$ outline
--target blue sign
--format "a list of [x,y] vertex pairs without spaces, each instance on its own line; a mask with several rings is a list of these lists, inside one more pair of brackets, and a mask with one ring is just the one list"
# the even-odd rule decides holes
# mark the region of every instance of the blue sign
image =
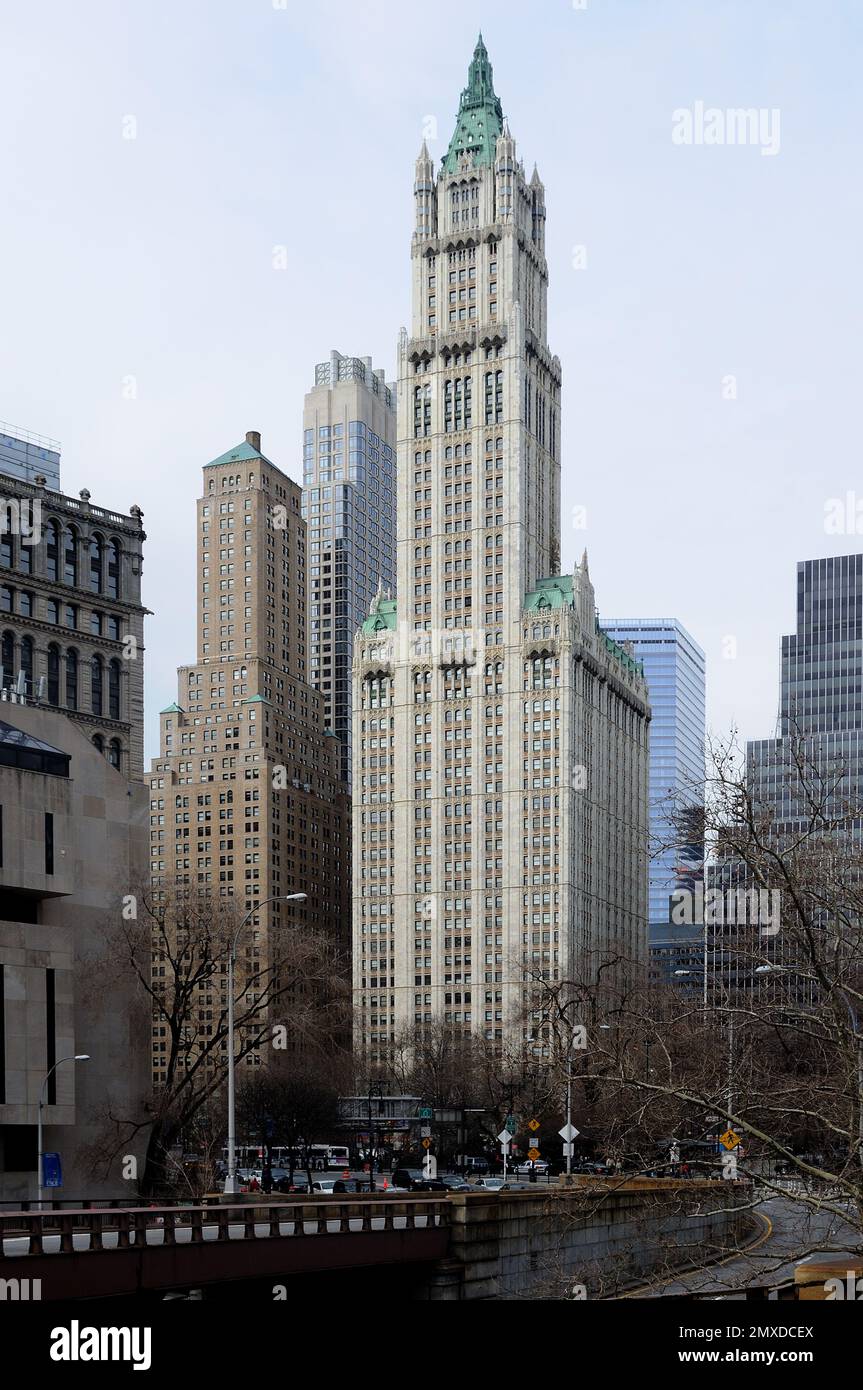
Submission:
[[43,1188],[59,1188],[63,1186],[61,1159],[59,1153],[43,1153],[43,1179],[42,1184]]

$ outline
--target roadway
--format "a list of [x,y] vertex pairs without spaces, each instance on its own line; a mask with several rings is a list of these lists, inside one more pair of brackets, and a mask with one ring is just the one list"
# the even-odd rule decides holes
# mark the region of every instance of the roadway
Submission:
[[629,1298],[685,1297],[745,1299],[745,1290],[774,1287],[793,1279],[795,1267],[799,1261],[819,1252],[853,1250],[859,1247],[860,1232],[841,1217],[817,1207],[811,1208],[782,1196],[763,1201],[755,1212],[761,1229],[744,1248],[714,1264],[671,1277],[655,1280],[623,1296]]

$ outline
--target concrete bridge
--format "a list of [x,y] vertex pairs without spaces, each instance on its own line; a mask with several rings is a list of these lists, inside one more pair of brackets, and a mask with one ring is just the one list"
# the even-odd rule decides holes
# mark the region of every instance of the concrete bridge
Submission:
[[293,1279],[352,1271],[389,1269],[398,1275],[401,1296],[446,1301],[560,1295],[568,1280],[584,1281],[588,1297],[601,1297],[603,1284],[689,1261],[709,1244],[734,1248],[748,1221],[739,1207],[749,1194],[745,1183],[579,1177],[567,1185],[524,1192],[323,1196],[312,1202],[291,1198],[181,1207],[97,1208],[0,1214],[0,1299],[25,1295],[36,1286],[41,1300],[140,1295],[159,1296],[167,1291],[257,1281],[290,1286]]

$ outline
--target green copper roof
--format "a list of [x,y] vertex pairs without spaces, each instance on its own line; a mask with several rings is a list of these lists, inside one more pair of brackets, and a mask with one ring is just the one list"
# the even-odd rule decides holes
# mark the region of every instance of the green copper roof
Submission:
[[397,625],[396,600],[392,599],[378,599],[375,610],[364,620],[361,630],[364,635],[373,635],[379,631],[396,630]]
[[596,631],[598,636],[603,639],[607,649],[626,669],[643,676],[644,670],[642,661],[633,657],[601,627],[597,619],[596,624]]
[[268,704],[272,703],[260,694],[255,694],[254,696],[248,697],[241,702],[242,704],[259,703],[264,703]]
[[179,713],[183,713],[185,712],[177,703],[172,703],[160,711],[160,714]]
[[271,465],[269,460],[259,451],[254,449],[248,442],[244,441],[204,466],[216,466],[230,463],[260,460]]
[[562,576],[552,576],[540,579],[535,589],[524,596],[524,609],[528,611],[558,609],[564,606],[573,606],[573,578],[570,574]]
[[469,69],[467,86],[461,95],[456,127],[442,166],[445,173],[457,173],[459,157],[466,152],[473,154],[475,165],[489,165],[493,161],[496,141],[502,130],[503,116],[501,104],[493,89],[493,72],[483,40],[480,34]]

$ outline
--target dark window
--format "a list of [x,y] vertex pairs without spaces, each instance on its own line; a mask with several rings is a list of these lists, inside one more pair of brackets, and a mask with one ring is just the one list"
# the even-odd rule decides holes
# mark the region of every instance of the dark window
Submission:
[[92,592],[100,593],[102,589],[103,556],[102,541],[101,536],[95,535],[91,539],[89,548],[90,564],[90,587]]
[[92,741],[94,746],[100,754],[104,752],[104,740],[100,734],[94,734]]
[[5,585],[0,588],[0,611],[12,612],[14,608],[13,597],[14,591],[8,586]]
[[33,640],[30,636],[24,636],[21,641],[20,668],[24,674],[29,688],[33,686],[33,655],[34,651]]
[[2,661],[2,682],[4,686],[12,683],[14,679],[14,634],[10,631],[4,631],[2,635],[2,643],[0,643],[0,661]]
[[78,610],[76,605],[69,604],[65,606],[65,624],[67,628],[74,630],[78,628]]
[[0,1104],[6,1104],[5,1079],[5,991],[4,966],[0,962]]
[[91,713],[101,715],[103,711],[103,665],[102,658],[98,655],[94,655],[91,661]]
[[120,636],[120,619],[115,615],[109,615],[107,621],[107,636],[113,640],[119,640]]
[[73,649],[69,649],[66,654],[66,707],[71,710],[77,709],[78,697],[78,659],[77,652]]
[[59,648],[53,644],[48,648],[47,661],[47,694],[48,704],[59,705],[60,679],[60,657]]
[[33,616],[33,594],[27,591],[22,591],[19,597],[19,611],[22,616]]
[[54,872],[54,833],[53,814],[46,812],[44,816],[45,840],[45,873],[52,876]]
[[108,552],[107,577],[107,591],[110,596],[116,598],[120,598],[120,559],[121,553],[119,544],[115,539],[109,543]]
[[121,746],[119,740],[113,739],[109,742],[107,757],[111,766],[119,770],[121,759]]
[[59,575],[59,553],[60,547],[59,526],[56,521],[52,520],[48,524],[46,536],[46,575],[48,579],[57,581]]
[[111,719],[120,719],[120,663],[116,659],[111,661],[109,668],[108,697],[109,708],[108,713]]
[[0,539],[0,565],[7,568],[12,568],[14,561],[14,542],[11,532],[4,532]]
[[97,611],[91,612],[90,628],[92,635],[102,635],[102,614]]
[[59,623],[59,604],[57,600],[53,599],[48,599],[46,605],[46,621],[53,623]]
[[47,967],[46,972],[46,1070],[48,1074],[47,1095],[47,1105],[56,1105],[56,1023],[55,1000],[55,970]]
[[32,573],[32,547],[22,541],[19,545],[18,568],[20,572],[27,574]]
[[77,534],[73,527],[69,527],[64,530],[64,580],[66,584],[77,586],[78,582]]

